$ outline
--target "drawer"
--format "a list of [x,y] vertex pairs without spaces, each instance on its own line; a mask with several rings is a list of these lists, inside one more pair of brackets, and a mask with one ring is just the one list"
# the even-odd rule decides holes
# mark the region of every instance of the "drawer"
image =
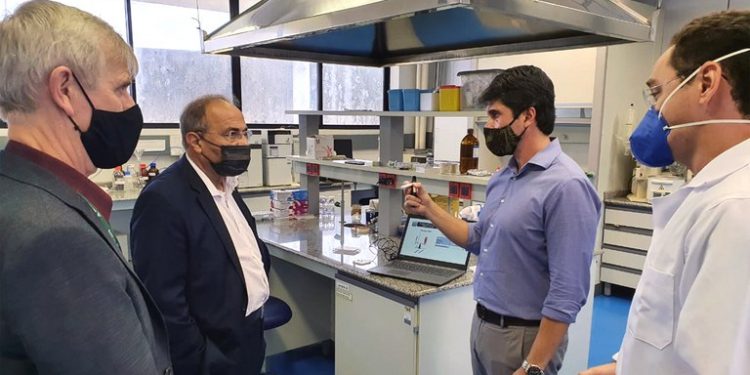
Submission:
[[604,249],[604,252],[602,256],[602,263],[620,266],[638,270],[642,270],[645,262],[646,257],[645,254],[634,252],[623,251],[612,249]]
[[613,245],[646,251],[648,250],[651,240],[651,236],[649,235],[606,228],[604,228],[603,243]]
[[603,265],[601,269],[601,275],[600,273],[601,281],[604,282],[624,286],[635,289],[636,288],[640,278],[640,274],[619,269],[615,268],[610,268]]
[[605,224],[638,228],[653,230],[652,217],[650,213],[639,212],[610,208],[606,208],[604,218]]

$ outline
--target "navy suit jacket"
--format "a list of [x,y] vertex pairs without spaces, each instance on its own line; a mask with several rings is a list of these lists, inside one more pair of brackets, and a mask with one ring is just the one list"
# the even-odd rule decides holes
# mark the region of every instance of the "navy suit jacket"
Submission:
[[[205,185],[184,155],[151,182],[142,192],[135,205],[131,222],[131,250],[135,269],[156,301],[166,321],[170,340],[170,349],[176,375],[210,373],[228,373],[219,370],[236,362],[240,352],[247,304],[247,296],[244,278],[233,242],[213,198]],[[239,194],[234,190],[233,196],[255,234],[267,274],[270,266],[270,258],[265,244],[257,237],[255,221]]]

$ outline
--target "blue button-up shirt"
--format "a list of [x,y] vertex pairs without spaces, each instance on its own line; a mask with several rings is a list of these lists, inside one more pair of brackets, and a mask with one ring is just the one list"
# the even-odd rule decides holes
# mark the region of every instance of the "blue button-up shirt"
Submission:
[[486,203],[480,213],[478,222],[470,225],[468,250],[478,255],[474,286],[475,299],[485,307],[496,313],[535,321],[544,317],[567,323],[573,323],[579,310],[586,303],[590,282],[590,267],[601,208],[601,203],[595,189],[577,163],[563,153],[558,140],[553,140],[546,148],[538,153],[519,171],[516,161],[512,158],[507,167],[493,176],[488,185]]

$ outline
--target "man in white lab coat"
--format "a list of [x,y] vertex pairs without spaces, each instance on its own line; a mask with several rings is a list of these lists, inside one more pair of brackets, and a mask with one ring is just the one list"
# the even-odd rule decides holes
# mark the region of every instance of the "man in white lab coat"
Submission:
[[615,363],[591,369],[582,374],[704,374],[747,373],[750,365],[750,317],[748,313],[750,294],[750,227],[748,223],[750,212],[750,11],[717,13],[693,20],[674,36],[671,47],[655,63],[646,92],[653,106],[631,138],[632,152],[640,162],[653,166],[666,166],[676,160],[686,165],[696,175],[687,185],[673,194],[653,201],[654,234],[642,275],[633,300],[623,341]]

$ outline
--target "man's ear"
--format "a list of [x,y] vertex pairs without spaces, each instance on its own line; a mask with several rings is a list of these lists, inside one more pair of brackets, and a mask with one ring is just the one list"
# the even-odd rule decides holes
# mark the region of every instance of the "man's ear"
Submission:
[[525,122],[527,123],[532,122],[536,123],[536,117],[537,113],[536,108],[532,106],[525,110],[523,114]]
[[73,86],[77,85],[73,77],[72,71],[68,67],[62,66],[58,66],[52,70],[47,79],[47,85],[49,94],[51,99],[67,116],[72,117],[76,114],[75,108],[72,101],[72,95],[78,95]]
[[202,149],[200,142],[199,143],[200,138],[197,133],[193,132],[189,132],[185,135],[186,147],[188,149],[190,149],[197,153],[201,153]]
[[715,97],[718,92],[721,85],[723,69],[718,63],[711,61],[704,64],[700,72],[696,78],[701,86],[701,92],[699,100],[699,104],[707,104]]

